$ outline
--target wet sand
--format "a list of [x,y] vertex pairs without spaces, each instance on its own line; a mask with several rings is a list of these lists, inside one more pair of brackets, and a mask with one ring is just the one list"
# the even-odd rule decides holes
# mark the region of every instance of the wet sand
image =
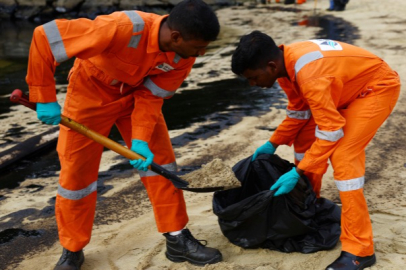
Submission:
[[[165,258],[165,239],[157,232],[152,211],[138,175],[131,170],[114,169],[126,161],[110,151],[106,151],[103,156],[100,170],[102,174],[100,188],[103,192],[99,198],[91,243],[85,249],[86,261],[81,269],[126,269],[165,270],[170,269],[193,270],[197,269],[240,270],[292,270],[307,269],[322,270],[340,254],[340,244],[332,250],[308,254],[293,253],[289,254],[261,249],[245,250],[230,243],[222,234],[212,210],[212,194],[185,193],[190,220],[188,227],[197,239],[206,239],[211,247],[219,248],[223,254],[224,262],[200,268],[187,263],[173,264]],[[403,91],[395,111],[385,123],[367,149],[367,167],[365,191],[373,225],[377,263],[369,269],[401,270],[406,264],[406,209],[405,166],[406,143],[405,126],[406,108],[402,105],[406,100],[406,95]],[[2,223],[19,221],[26,230],[37,230],[43,233],[43,237],[24,242],[22,237],[16,238],[12,250],[1,249],[0,259],[8,269],[52,269],[62,250],[56,239],[56,227],[52,211],[46,212],[47,207],[52,207],[57,185],[58,174],[46,177],[25,180],[19,188],[0,193],[7,198],[0,201],[1,213],[0,219]],[[234,77],[230,70],[230,55],[240,35],[257,29],[272,35],[277,43],[288,43],[314,38],[319,29],[315,27],[308,27],[297,25],[304,20],[304,15],[314,16],[314,1],[309,1],[305,5],[295,7],[302,10],[281,11],[269,9],[263,6],[227,8],[217,12],[230,40],[227,44],[221,44],[216,52],[198,60],[203,67],[193,69],[186,88],[181,91],[190,91],[199,83],[230,79]],[[406,13],[406,2],[390,0],[383,2],[360,0],[349,3],[345,12],[327,14],[328,1],[317,1],[317,15],[329,14],[351,23],[360,38],[350,37],[354,44],[365,48],[385,59],[400,75],[404,86],[406,81],[406,65],[404,59],[406,45],[406,33],[404,17]],[[285,117],[285,109],[272,107],[267,113],[243,117],[239,122],[223,128],[212,136],[202,136],[185,144],[173,145],[179,166],[197,167],[219,157],[229,166],[250,155],[269,138],[273,130]],[[339,204],[338,192],[334,184],[331,165],[324,178],[321,195]],[[211,124],[209,120],[169,132],[172,138],[177,138],[183,134],[196,132],[203,125]],[[288,147],[279,147],[276,154],[293,162],[293,149]],[[32,214],[17,220],[13,213],[23,209]],[[15,254],[19,252],[26,254],[21,260],[16,256],[14,261],[7,260],[7,254]],[[32,194],[27,187],[37,185],[44,187]],[[284,5],[273,4],[269,7],[279,7]],[[286,105],[286,100],[282,100],[280,105]],[[20,241],[27,246],[17,245]],[[2,125],[8,119],[2,119]],[[213,70],[218,72],[213,76]]]

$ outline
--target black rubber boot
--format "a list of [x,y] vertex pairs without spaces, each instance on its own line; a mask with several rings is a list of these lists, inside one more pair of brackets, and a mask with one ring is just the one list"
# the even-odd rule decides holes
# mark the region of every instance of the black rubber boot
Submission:
[[334,11],[344,11],[345,9],[345,5],[340,5],[342,6],[336,6],[334,9]]
[[342,250],[340,257],[327,267],[326,270],[361,270],[367,267],[372,266],[376,261],[375,253],[374,255],[363,257],[356,256],[350,253],[343,251]]
[[347,1],[334,0],[334,11],[343,11],[345,10],[346,2],[349,2]]
[[54,269],[55,270],[80,270],[82,263],[83,265],[84,259],[84,255],[83,250],[78,251],[76,252],[72,252],[64,248],[63,249],[62,255],[60,258]]
[[[208,243],[204,240],[196,240],[192,235],[188,229],[183,229],[180,235],[173,236],[168,233],[163,234],[166,238],[166,245],[167,249],[165,254],[167,258],[171,261],[176,262],[182,262],[187,261],[192,264],[199,266],[203,266],[207,264],[212,264],[220,262],[222,259],[222,255],[219,250],[212,248],[204,246]],[[204,245],[199,242],[203,241],[207,243],[204,244]]]

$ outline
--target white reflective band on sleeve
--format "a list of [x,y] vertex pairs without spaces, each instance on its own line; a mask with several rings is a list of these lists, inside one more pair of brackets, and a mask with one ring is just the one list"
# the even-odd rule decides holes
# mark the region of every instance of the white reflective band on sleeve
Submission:
[[320,139],[329,141],[333,142],[337,141],[343,137],[345,135],[341,127],[339,130],[333,131],[323,131],[319,130],[318,126],[316,126],[315,136]]
[[365,179],[364,176],[361,177],[348,180],[334,180],[338,190],[343,192],[346,191],[350,191],[357,190],[361,188],[363,188]]
[[318,59],[323,58],[323,54],[319,51],[315,51],[306,54],[300,57],[297,61],[295,65],[295,75],[297,75],[300,70],[307,64]]
[[298,153],[294,152],[294,156],[296,160],[301,161],[304,157],[305,153]]
[[57,192],[61,197],[72,200],[79,200],[89,195],[95,191],[97,190],[97,181],[95,181],[85,188],[80,190],[72,191],[64,188],[59,185],[58,186],[58,190]]
[[55,21],[51,21],[43,25],[44,30],[48,40],[51,50],[56,61],[56,62],[61,63],[69,59],[66,52],[60,33]]
[[[176,162],[173,162],[173,163],[162,165],[161,166],[169,171],[176,172],[177,170],[177,166]],[[140,177],[146,177],[157,176],[158,174],[150,170],[146,171],[147,172],[139,170],[138,172],[139,172]]]
[[[129,18],[133,24],[133,33],[137,33],[145,29],[144,28],[145,23],[141,16],[136,12],[134,11],[123,11]],[[128,43],[128,47],[137,48],[137,47],[142,36],[141,34],[137,35],[134,35],[132,36],[129,44]]]
[[287,115],[289,118],[305,120],[303,119],[310,119],[311,115],[311,111],[310,110],[300,111],[295,111],[286,109]]
[[144,82],[144,86],[149,89],[152,93],[153,95],[164,98],[173,96],[175,92],[176,91],[168,91],[159,87],[148,77]]

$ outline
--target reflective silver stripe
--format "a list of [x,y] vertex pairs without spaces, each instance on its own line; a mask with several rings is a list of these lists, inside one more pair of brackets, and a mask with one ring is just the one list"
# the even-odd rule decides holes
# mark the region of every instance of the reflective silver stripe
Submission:
[[310,119],[311,115],[311,111],[310,110],[300,111],[295,111],[286,109],[287,115],[289,118],[298,119]]
[[142,36],[143,35],[136,35],[132,36],[130,41],[128,45],[128,47],[134,48],[138,48],[137,47]]
[[350,191],[357,190],[361,188],[363,188],[365,180],[363,175],[362,177],[352,179],[348,180],[334,180],[337,187],[339,191]]
[[300,70],[307,64],[318,59],[323,58],[323,54],[319,51],[315,51],[306,54],[300,57],[297,61],[295,65],[295,75],[297,75]]
[[115,79],[114,78],[110,84],[111,85],[116,85],[119,81]]
[[72,200],[79,200],[89,195],[95,191],[97,190],[97,181],[95,181],[85,188],[80,190],[72,191],[64,188],[59,185],[58,186],[58,193],[61,197]]
[[[131,21],[133,25],[133,33],[137,33],[145,29],[144,28],[145,23],[141,16],[136,12],[134,11],[123,11],[129,18]],[[142,36],[141,34],[137,34],[139,35],[134,35],[132,36],[129,44],[128,43],[128,47],[137,48],[137,47]]]
[[159,87],[148,77],[145,81],[144,84],[145,87],[149,89],[152,93],[153,95],[164,98],[173,96],[175,92],[176,91],[168,91]]
[[51,50],[56,61],[56,62],[61,63],[69,59],[66,52],[60,33],[55,21],[51,21],[43,25],[44,30],[48,40]]
[[341,127],[339,130],[333,131],[323,131],[319,130],[318,126],[316,126],[315,136],[320,139],[329,141],[333,142],[337,141],[343,137],[345,135]]
[[[160,166],[170,171],[175,172],[177,171],[177,166],[176,162],[175,162],[163,165]],[[146,171],[138,171],[140,176],[140,177],[144,177],[157,176],[158,174],[150,170]]]
[[298,153],[294,152],[294,156],[296,160],[301,161],[304,157],[305,153]]
[[180,61],[181,57],[177,54],[176,54],[173,61],[174,63],[178,63]]

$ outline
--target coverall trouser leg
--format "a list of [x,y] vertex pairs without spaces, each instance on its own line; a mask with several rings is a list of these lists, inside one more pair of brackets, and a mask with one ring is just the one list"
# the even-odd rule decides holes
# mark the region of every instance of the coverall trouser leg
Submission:
[[[61,126],[57,149],[60,158],[61,168],[58,191],[56,198],[55,211],[61,245],[65,248],[74,252],[80,250],[88,244],[90,240],[96,205],[98,171],[103,150],[103,146],[68,128]],[[102,83],[78,61],[75,64],[75,71],[71,76],[64,108],[64,115],[107,137],[112,126],[116,124],[129,148],[131,141],[131,114],[133,110],[133,95],[122,97],[116,89]],[[160,176],[153,176],[155,185],[146,184],[147,191],[153,205],[156,220],[159,230],[163,232],[180,229],[184,227],[188,221],[183,194],[180,190],[174,190],[168,180]],[[166,165],[161,162],[175,163],[175,160],[163,116],[159,121],[149,146],[155,156],[154,161],[161,165]],[[156,208],[168,204],[168,208],[177,208],[170,211],[156,213]],[[162,133],[166,134],[167,138],[163,139]]]
[[342,250],[358,256],[369,256],[374,253],[372,227],[365,198],[363,192],[365,169],[365,148],[374,136],[379,128],[391,113],[398,99],[400,88],[399,78],[395,72],[391,71],[378,81],[372,82],[365,93],[350,104],[346,109],[340,110],[340,113],[346,118],[346,124],[343,128],[344,133],[330,159],[334,170],[334,176],[336,184],[339,190],[342,204],[342,211],[341,222],[342,232],[341,236]]
[[[303,158],[305,153],[311,146],[316,139],[315,134],[316,125],[312,116],[303,128],[299,132],[296,137],[293,144],[294,145],[294,149],[295,165],[298,165]],[[309,172],[304,173],[309,180],[318,199],[320,196],[320,192],[322,184],[322,180],[323,174],[317,174]],[[324,173],[327,169],[328,165],[327,163],[323,165],[325,168]]]
[[[150,201],[152,205],[158,230],[158,231],[163,233],[181,230],[185,227],[188,221],[186,206],[183,195],[183,191],[177,188],[167,179],[149,170],[147,172],[139,171],[142,181],[147,190]],[[176,171],[176,164],[175,157],[165,121],[163,115],[161,114],[156,125],[150,142],[149,147],[154,156],[154,162],[171,171]],[[117,123],[120,133],[126,137],[130,138],[131,132],[131,124],[125,121],[121,121]]]

